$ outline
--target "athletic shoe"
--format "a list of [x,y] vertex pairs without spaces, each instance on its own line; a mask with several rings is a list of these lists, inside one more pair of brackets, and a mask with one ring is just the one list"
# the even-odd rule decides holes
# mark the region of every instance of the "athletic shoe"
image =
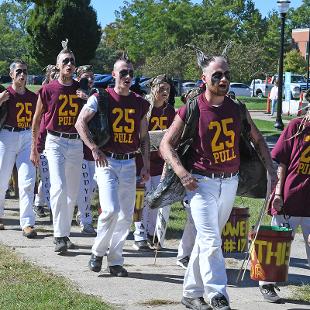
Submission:
[[81,233],[91,235],[96,236],[97,233],[96,232],[93,226],[91,225],[93,224],[84,224],[86,225],[81,224]]
[[231,309],[227,300],[225,296],[219,293],[211,299],[210,303],[212,307],[212,309],[217,310],[231,310]]
[[128,273],[127,270],[120,265],[115,265],[113,266],[109,266],[109,271],[112,276],[121,277],[128,277]]
[[177,263],[176,264],[186,270],[187,269],[190,257],[188,256],[182,258],[178,260],[177,259]]
[[146,240],[142,240],[140,241],[135,241],[133,245],[133,248],[138,251],[144,252],[145,251],[150,251],[152,250],[149,246]]
[[46,215],[44,208],[44,206],[40,206],[41,205],[37,206],[34,206],[33,208],[36,215],[40,218],[45,217]]
[[261,285],[260,284],[259,289],[265,300],[266,300],[272,303],[276,303],[280,301],[281,299],[275,291],[275,289],[279,291],[281,290],[275,285],[273,284],[267,284],[265,285]]
[[197,310],[207,310],[212,309],[212,307],[206,303],[203,297],[194,298],[190,298],[186,297],[183,296],[181,302],[182,304],[186,306],[186,308]]
[[35,238],[37,235],[37,233],[33,227],[34,226],[28,226],[24,228],[23,231],[23,236],[24,236],[30,239]]
[[66,252],[68,247],[67,248],[67,243],[65,239],[65,237],[55,237],[54,240],[55,246],[55,250],[53,251],[60,253],[64,253]]
[[91,255],[88,265],[90,270],[96,272],[100,272],[102,265],[102,261],[103,257],[101,256],[96,256],[95,254],[91,254]]
[[63,237],[68,249],[75,249],[76,247],[74,243],[72,243],[70,239],[68,238],[70,237],[65,236],[67,237]]
[[0,218],[0,230],[4,230],[5,229],[3,221],[4,220]]

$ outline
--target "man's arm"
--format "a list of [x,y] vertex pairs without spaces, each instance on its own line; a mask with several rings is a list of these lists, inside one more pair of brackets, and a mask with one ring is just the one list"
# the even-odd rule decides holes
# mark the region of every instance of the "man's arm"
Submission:
[[140,145],[141,153],[144,165],[141,171],[140,175],[142,183],[148,181],[148,180],[150,176],[150,139],[148,131],[148,123],[146,115],[145,115],[141,121],[140,128]]
[[36,105],[36,109],[33,117],[32,124],[32,139],[31,150],[30,159],[33,164],[37,167],[39,166],[39,154],[37,150],[37,142],[39,135],[40,124],[44,110],[44,108],[40,94],[39,93]]
[[163,138],[160,144],[160,149],[159,147],[160,152],[167,164],[168,164],[172,167],[176,174],[180,179],[184,187],[185,187],[189,190],[194,190],[198,187],[197,182],[193,177],[185,168],[182,164],[180,159],[176,151],[176,147],[178,146],[184,127],[184,123],[179,115],[176,115],[174,121],[168,129]]
[[256,126],[251,117],[247,109],[246,112],[247,119],[251,127],[250,136],[251,141],[253,142],[254,146],[268,173],[270,183],[270,187],[269,192],[274,188],[277,182],[277,177],[276,170],[274,166],[268,146],[263,136]]
[[85,105],[84,105],[80,113],[76,122],[75,127],[80,136],[84,143],[92,152],[92,154],[97,166],[107,166],[108,164],[106,157],[96,144],[91,137],[90,132],[88,127],[88,123],[94,116],[96,112],[90,109]]

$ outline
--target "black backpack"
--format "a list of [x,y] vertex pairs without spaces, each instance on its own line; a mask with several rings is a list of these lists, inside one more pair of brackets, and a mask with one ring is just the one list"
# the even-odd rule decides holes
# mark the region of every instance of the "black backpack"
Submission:
[[98,104],[98,109],[93,118],[89,121],[88,126],[91,136],[93,140],[99,147],[103,147],[109,140],[111,136],[108,118],[108,100],[109,95],[106,90],[99,90],[98,97],[97,96]]

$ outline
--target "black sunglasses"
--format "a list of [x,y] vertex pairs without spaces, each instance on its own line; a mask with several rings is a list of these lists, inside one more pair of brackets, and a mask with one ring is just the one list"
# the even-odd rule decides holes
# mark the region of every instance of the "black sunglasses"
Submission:
[[131,78],[135,75],[134,74],[133,70],[121,70],[119,73],[121,78],[126,77],[128,74]]
[[228,71],[223,72],[219,71],[217,71],[212,74],[212,78],[219,81],[220,80],[223,78],[224,75],[226,79],[229,80],[230,80],[231,76],[230,77],[230,72]]
[[62,60],[62,64],[65,65],[69,64],[69,62],[73,65],[75,65],[75,59],[73,58],[66,58]]
[[26,75],[28,74],[28,73],[27,69],[17,69],[16,71],[16,75],[19,75],[23,73]]

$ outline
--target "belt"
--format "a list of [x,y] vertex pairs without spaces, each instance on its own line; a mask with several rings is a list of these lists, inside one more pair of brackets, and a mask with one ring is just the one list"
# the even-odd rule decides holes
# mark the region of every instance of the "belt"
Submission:
[[191,173],[202,175],[211,178],[219,178],[221,179],[230,178],[237,175],[240,172],[238,171],[231,173],[220,172],[214,173],[209,172],[205,171],[195,170],[197,169],[192,169]]
[[104,151],[104,154],[107,156],[117,160],[126,160],[134,158],[137,155],[134,153],[129,153],[119,154],[106,151]]
[[70,139],[78,139],[80,138],[79,134],[75,133],[65,133],[51,130],[47,130],[48,133],[52,135],[65,138]]
[[3,128],[4,129],[8,130],[12,132],[19,132],[28,130],[31,128],[25,128],[13,127],[8,125],[4,125]]

